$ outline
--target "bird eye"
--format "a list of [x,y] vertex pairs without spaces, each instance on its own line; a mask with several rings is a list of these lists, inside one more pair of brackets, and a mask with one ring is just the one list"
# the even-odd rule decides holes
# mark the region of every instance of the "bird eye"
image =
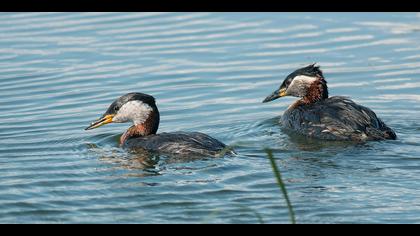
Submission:
[[114,110],[117,111],[119,110],[119,107],[115,106],[117,107],[114,107]]

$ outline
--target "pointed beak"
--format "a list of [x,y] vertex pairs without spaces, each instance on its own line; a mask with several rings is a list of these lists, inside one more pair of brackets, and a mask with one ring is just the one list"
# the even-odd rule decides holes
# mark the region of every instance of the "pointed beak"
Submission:
[[264,99],[263,103],[269,102],[279,98],[282,97],[286,96],[286,88],[281,88],[283,89],[279,89],[275,91],[270,95]]
[[104,116],[96,121],[92,122],[89,127],[85,128],[85,130],[89,130],[94,129],[106,124],[111,123],[112,123],[112,122],[114,115],[111,114],[109,115]]

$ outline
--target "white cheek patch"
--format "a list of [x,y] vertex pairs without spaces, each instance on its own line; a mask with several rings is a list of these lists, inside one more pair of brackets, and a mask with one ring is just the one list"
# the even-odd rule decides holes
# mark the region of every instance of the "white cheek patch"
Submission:
[[288,87],[287,92],[290,94],[297,96],[301,96],[305,95],[301,93],[306,93],[306,89],[309,88],[310,85],[317,80],[317,78],[308,76],[300,75],[301,76],[296,76]]
[[292,82],[289,86],[289,87],[293,87],[293,85],[304,86],[310,86],[313,82],[317,80],[317,78],[315,77],[313,77],[301,75],[300,76],[296,76],[292,81]]
[[121,123],[131,121],[135,124],[133,125],[141,124],[145,122],[153,110],[154,109],[147,104],[146,104],[140,101],[129,101],[122,106],[114,117],[113,122],[117,123]]

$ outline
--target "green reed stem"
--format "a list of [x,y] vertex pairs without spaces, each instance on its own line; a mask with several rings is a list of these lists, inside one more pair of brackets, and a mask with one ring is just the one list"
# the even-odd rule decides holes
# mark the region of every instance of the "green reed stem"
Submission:
[[292,224],[296,224],[295,214],[294,213],[293,208],[291,204],[288,196],[287,191],[283,182],[281,176],[279,169],[276,164],[275,161],[272,151],[273,150],[268,149],[264,149],[267,154],[269,158],[273,171],[279,187],[280,187],[281,191],[283,194],[287,204],[289,212],[290,219]]

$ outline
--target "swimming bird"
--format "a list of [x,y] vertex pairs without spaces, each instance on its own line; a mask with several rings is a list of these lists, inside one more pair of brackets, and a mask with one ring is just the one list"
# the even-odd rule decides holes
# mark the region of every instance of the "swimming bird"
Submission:
[[[162,133],[157,134],[160,120],[160,115],[154,97],[150,95],[142,93],[128,93],[115,100],[101,117],[101,118],[95,121],[88,127],[84,130],[89,130],[94,129],[106,124],[113,123],[118,123],[131,122],[134,124],[124,132],[120,138],[120,146],[131,150],[138,149],[159,153],[168,154],[191,155],[218,156],[226,150],[226,145],[223,143],[205,134],[197,132],[184,132]],[[228,151],[229,154],[234,151]]]
[[319,66],[312,64],[311,65],[298,69],[287,76],[279,88],[266,98],[263,103],[269,102],[284,96],[292,96],[300,98],[285,111],[280,120],[283,127],[309,137],[326,140],[349,141],[362,141],[392,139],[396,139],[397,137],[394,131],[390,128],[370,109],[364,106],[357,104],[347,97],[339,96],[335,96],[329,97],[327,83]]

